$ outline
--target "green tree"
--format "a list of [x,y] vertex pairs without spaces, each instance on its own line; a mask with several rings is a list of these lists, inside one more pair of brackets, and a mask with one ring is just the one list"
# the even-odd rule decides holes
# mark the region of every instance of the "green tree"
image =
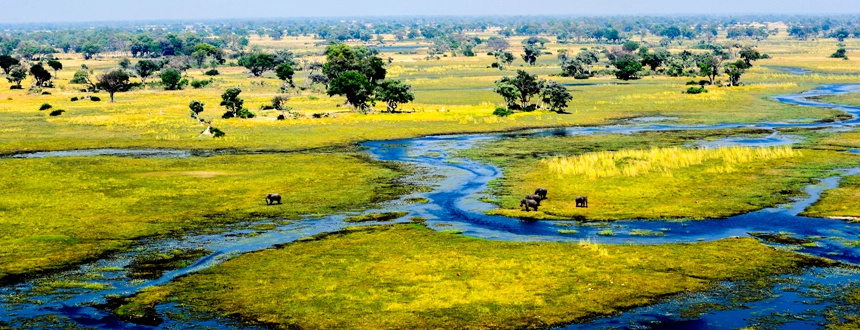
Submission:
[[98,87],[108,92],[110,96],[110,102],[114,103],[114,94],[117,92],[127,91],[130,87],[129,82],[129,76],[123,69],[115,69],[107,72],[97,77],[98,83]]
[[582,50],[574,59],[582,63],[583,67],[590,76],[592,72],[591,67],[598,63],[599,61],[598,53],[594,51],[588,50]]
[[70,83],[75,84],[85,85],[84,89],[88,95],[85,97],[89,98],[89,92],[97,90],[96,84],[91,80],[90,76],[90,72],[84,69],[81,69],[76,72],[73,77],[70,81]]
[[253,118],[255,115],[246,108],[243,108],[244,100],[238,97],[241,92],[241,89],[233,87],[235,88],[229,88],[221,95],[222,101],[220,105],[225,107],[227,110],[221,118],[227,119],[236,117],[241,118]]
[[172,69],[166,69],[161,72],[160,77],[164,86],[166,90],[178,90],[182,88],[181,84],[182,78],[181,74],[178,70],[170,68]]
[[547,105],[550,111],[554,111],[558,113],[564,113],[566,108],[568,107],[568,102],[572,100],[573,98],[569,91],[562,85],[554,81],[548,81],[541,92],[542,101]]
[[500,68],[498,69],[503,70],[508,66],[512,64],[515,59],[514,55],[512,53],[503,51],[497,51],[493,53],[495,58],[496,58],[495,67]]
[[[537,107],[529,102],[532,97],[540,93],[544,85],[543,79],[538,79],[536,75],[532,75],[522,70],[518,70],[516,77],[504,77],[500,80],[496,82],[496,92],[504,97],[508,103],[510,108],[514,110],[522,110],[529,111],[533,110]],[[511,91],[509,87],[513,87],[515,91]],[[514,102],[519,102],[518,104]]]
[[292,109],[286,104],[291,98],[287,95],[276,95],[271,99],[272,107],[280,111],[281,111],[281,115],[278,116],[277,120],[283,120],[287,118],[287,114]]
[[20,65],[15,65],[10,68],[9,72],[6,76],[6,78],[10,83],[14,83],[19,90],[22,82],[27,76],[27,69]]
[[255,53],[250,55],[245,56],[239,59],[238,64],[246,68],[256,77],[260,77],[266,72],[271,70],[275,68],[275,58],[272,54],[259,53]]
[[90,42],[87,42],[82,45],[81,46],[79,51],[82,55],[84,60],[89,60],[93,58],[97,54],[101,53],[101,47],[97,45]]
[[141,79],[141,83],[145,84],[147,78],[153,75],[157,71],[159,70],[159,66],[154,62],[150,60],[140,60],[134,67],[134,69],[138,75]]
[[54,71],[54,75],[55,79],[57,77],[57,73],[58,71],[63,69],[63,67],[62,63],[56,60],[49,60],[47,63],[47,65],[51,67]]
[[205,104],[197,100],[193,100],[189,103],[189,107],[191,112],[191,117],[195,119],[200,122],[205,122],[199,117],[200,113],[204,111],[204,108]]
[[752,66],[752,62],[758,60],[762,58],[762,56],[759,51],[754,48],[750,46],[745,46],[740,50],[739,55],[744,61],[747,65]]
[[20,64],[19,60],[9,55],[0,55],[0,68],[2,68],[4,72],[4,74],[9,74],[12,67],[13,67]]
[[721,68],[723,60],[723,57],[717,55],[707,54],[703,54],[696,57],[696,63],[699,68],[700,74],[705,77],[708,77],[711,85],[715,84],[715,79],[719,72]]
[[624,53],[614,59],[611,63],[617,68],[616,74],[617,79],[625,80],[638,79],[638,72],[642,70],[642,65],[639,59],[633,54],[628,53]]
[[293,78],[295,71],[289,63],[284,62],[278,65],[275,71],[278,78],[284,82],[285,87],[287,83],[291,87],[295,87],[293,80]]
[[745,71],[752,66],[748,64],[743,60],[736,60],[738,61],[727,63],[725,66],[725,73],[729,76],[731,86],[737,86],[741,77],[745,72]]
[[538,57],[542,56],[542,49],[536,45],[525,45],[523,49],[524,53],[521,56],[525,62],[529,65],[534,65]]
[[390,79],[380,82],[375,91],[376,100],[377,99],[386,103],[388,112],[395,112],[399,105],[410,102],[414,100],[414,95],[411,89],[411,85],[401,82],[403,81]]
[[357,110],[361,112],[366,112],[368,108],[368,103],[371,99],[372,93],[374,88],[369,79],[363,74],[357,71],[349,71],[342,74],[331,81],[330,86],[327,92],[329,96],[338,95],[346,97],[347,101]]
[[49,86],[51,81],[52,77],[51,73],[46,70],[41,64],[36,64],[30,67],[30,73],[35,80],[35,85],[41,87]]

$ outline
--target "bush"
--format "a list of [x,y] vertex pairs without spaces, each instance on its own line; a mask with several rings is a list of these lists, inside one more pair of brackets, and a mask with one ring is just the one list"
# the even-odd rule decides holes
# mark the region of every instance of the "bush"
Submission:
[[90,100],[94,102],[98,102],[102,100],[97,96],[93,96],[89,98],[91,99]]
[[700,80],[699,83],[700,86],[709,85],[710,85],[710,81],[708,80]]
[[689,86],[694,85],[698,85],[699,83],[694,80],[690,80],[692,81],[689,81],[685,84]]
[[255,116],[256,115],[246,108],[241,108],[243,109],[239,110],[237,114],[239,118],[254,118]]
[[58,116],[65,112],[65,110],[59,109],[57,110],[55,110],[50,113],[49,116]]
[[687,89],[685,93],[688,94],[697,94],[706,93],[708,92],[706,88],[704,86],[701,86],[697,87],[691,87]]
[[763,55],[762,53],[761,59],[770,59],[772,58],[769,54],[765,53]]
[[204,75],[209,76],[216,76],[220,74],[220,72],[219,71],[215,69],[212,69],[205,72]]
[[46,91],[44,91],[40,94],[43,95],[51,95],[51,93]]
[[275,108],[274,106],[270,105],[262,105],[260,108],[260,110],[274,110]]
[[78,97],[73,97],[69,100],[72,102],[75,102],[79,100]]
[[505,117],[513,114],[513,111],[507,108],[503,107],[498,107],[494,110],[493,114],[500,117]]
[[23,87],[15,86],[17,85],[13,85],[8,89],[12,90],[16,90],[23,89]]
[[202,88],[210,84],[210,81],[208,80],[195,80],[191,82],[191,86],[196,89]]
[[226,135],[224,132],[219,129],[215,127],[210,127],[210,131],[213,135],[213,137],[218,138],[222,137]]
[[41,105],[39,110],[42,111],[47,110],[52,108],[51,104],[45,103]]
[[575,76],[574,74],[574,79],[582,80],[585,79],[589,79],[590,77],[589,75],[585,74],[576,74]]
[[531,112],[537,110],[537,105],[533,104],[531,104],[525,107],[520,110],[526,112]]

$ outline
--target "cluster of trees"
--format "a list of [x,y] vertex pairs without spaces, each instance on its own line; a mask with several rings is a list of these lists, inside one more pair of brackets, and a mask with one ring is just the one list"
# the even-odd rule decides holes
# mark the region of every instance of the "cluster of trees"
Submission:
[[386,103],[388,112],[395,112],[399,105],[413,101],[414,95],[411,90],[411,86],[398,80],[386,79],[386,62],[379,57],[377,51],[363,46],[352,47],[345,44],[331,44],[325,52],[326,62],[322,67],[321,72],[327,82],[327,92],[329,96],[338,95],[344,96],[349,104],[357,110],[364,113],[378,100]]
[[[0,66],[7,80],[11,83],[16,84],[11,88],[18,89],[22,89],[21,85],[28,75],[33,76],[33,88],[49,87],[53,87],[52,80],[63,67],[62,63],[56,60],[46,58],[28,65],[26,62],[22,62],[18,59],[9,55],[0,55]],[[47,67],[54,71],[53,76]]]
[[[535,111],[539,106],[533,102],[534,97],[539,96],[543,106],[548,110],[560,113],[564,113],[572,97],[564,86],[554,81],[546,81],[526,72],[518,69],[516,77],[504,77],[496,83],[494,91],[504,98],[507,110]],[[499,111],[498,115],[504,115],[510,112]]]

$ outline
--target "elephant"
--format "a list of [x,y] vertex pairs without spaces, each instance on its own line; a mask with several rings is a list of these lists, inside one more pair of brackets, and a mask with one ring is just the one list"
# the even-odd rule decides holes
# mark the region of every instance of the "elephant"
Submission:
[[532,200],[536,201],[538,206],[540,206],[540,203],[542,199],[539,195],[528,195],[524,197],[528,200]]
[[537,201],[529,199],[522,199],[521,202],[520,207],[525,206],[527,213],[531,207],[533,209],[538,212],[538,207],[539,205]]
[[579,196],[575,198],[576,203],[576,207],[581,207],[588,208],[588,200],[587,196]]
[[277,201],[277,204],[282,204],[281,199],[282,199],[280,194],[270,193],[271,194],[267,194],[265,199],[267,204],[268,205],[272,205],[276,203]]
[[547,189],[545,188],[537,188],[534,193],[536,195],[541,196],[539,197],[543,200],[547,199]]

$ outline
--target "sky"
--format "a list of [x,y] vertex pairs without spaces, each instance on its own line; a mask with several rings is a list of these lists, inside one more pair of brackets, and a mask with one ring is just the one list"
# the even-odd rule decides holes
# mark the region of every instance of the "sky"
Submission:
[[193,20],[235,18],[345,17],[367,16],[450,15],[645,15],[698,14],[853,14],[860,13],[860,0],[721,0],[713,1],[691,0],[477,0],[302,0],[244,0],[240,1],[212,0],[46,0],[35,1],[15,0],[0,0],[0,23],[49,22],[134,21],[161,20]]

